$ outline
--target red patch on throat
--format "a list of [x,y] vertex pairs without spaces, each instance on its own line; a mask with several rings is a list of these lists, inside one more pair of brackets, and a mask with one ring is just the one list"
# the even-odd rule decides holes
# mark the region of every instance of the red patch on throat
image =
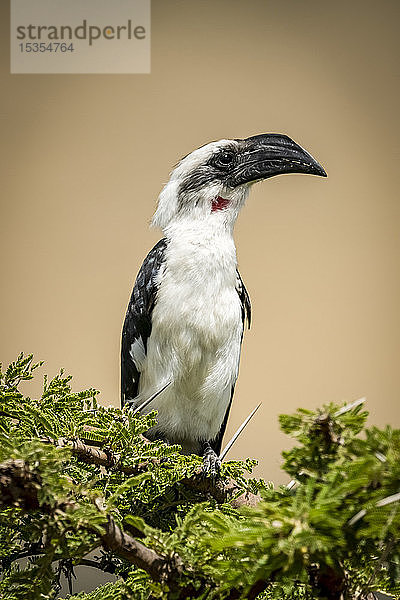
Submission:
[[224,209],[228,206],[230,201],[221,197],[222,196],[217,196],[212,202],[212,212],[219,211]]

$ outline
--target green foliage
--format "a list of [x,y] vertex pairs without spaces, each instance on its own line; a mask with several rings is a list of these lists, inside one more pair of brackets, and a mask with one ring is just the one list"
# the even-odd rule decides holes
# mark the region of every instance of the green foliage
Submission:
[[[72,596],[73,600],[122,600],[156,598],[173,599],[188,584],[200,599],[246,598],[257,582],[264,582],[258,598],[296,600],[330,597],[326,581],[334,574],[343,584],[343,598],[366,598],[370,591],[383,590],[400,598],[400,516],[397,496],[400,485],[400,430],[365,428],[367,414],[360,405],[346,410],[330,404],[317,412],[300,409],[293,415],[280,416],[282,430],[298,441],[294,449],[284,452],[284,469],[294,481],[292,486],[278,488],[247,477],[256,461],[223,463],[222,477],[235,479],[239,492],[248,491],[262,495],[257,507],[237,510],[185,484],[201,465],[199,457],[179,455],[179,447],[147,442],[142,436],[156,420],[154,412],[146,417],[133,416],[129,411],[98,405],[95,390],[72,392],[71,379],[62,372],[50,381],[44,380],[43,394],[36,400],[22,395],[20,383],[31,379],[38,364],[22,355],[4,371],[0,371],[0,464],[10,460],[23,461],[36,479],[38,506],[28,509],[24,505],[3,506],[0,510],[0,596],[8,600],[49,600],[57,597],[61,575],[72,578],[74,568],[96,547],[95,563],[99,569],[119,574],[119,581],[102,586],[91,593]],[[167,559],[179,556],[184,569],[177,591],[158,581],[114,553],[101,551],[101,539],[108,516],[148,547]],[[78,439],[117,458],[108,467],[88,463],[72,451],[70,442]]]

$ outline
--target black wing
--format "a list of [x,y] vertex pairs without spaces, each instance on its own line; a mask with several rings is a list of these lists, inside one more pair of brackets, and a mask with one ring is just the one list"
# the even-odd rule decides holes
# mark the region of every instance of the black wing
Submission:
[[[236,289],[241,302],[242,312],[242,323],[243,327],[242,332],[242,339],[246,319],[249,329],[251,322],[251,307],[250,298],[242,280],[239,272],[237,269],[237,278]],[[220,455],[223,437],[225,432],[233,397],[235,387],[234,383],[232,387],[230,401],[226,411],[224,419],[220,429],[216,437],[212,442],[211,445],[217,455]]]
[[140,364],[145,356],[147,349],[147,342],[151,333],[152,325],[151,317],[157,294],[157,285],[156,278],[161,266],[165,259],[165,251],[168,241],[164,238],[157,243],[144,260],[135,282],[125,318],[122,334],[121,355],[121,402],[122,406],[137,396],[140,377]]
[[250,329],[251,321],[251,304],[249,295],[247,291],[240,275],[239,271],[237,269],[237,280],[236,289],[238,293],[241,302],[242,310],[242,316],[243,330],[246,319],[248,325],[248,329]]

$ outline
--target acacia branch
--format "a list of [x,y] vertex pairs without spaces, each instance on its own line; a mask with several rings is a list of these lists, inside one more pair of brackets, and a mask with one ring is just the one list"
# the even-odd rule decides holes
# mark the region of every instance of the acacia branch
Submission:
[[104,562],[85,558],[81,558],[78,563],[74,563],[74,567],[78,567],[81,566],[95,568],[101,570],[102,572],[106,572],[111,574],[115,574],[116,568],[114,564],[110,563],[104,564]]
[[101,537],[104,546],[138,567],[144,570],[151,576],[153,580],[166,583],[180,578],[183,570],[181,558],[177,557],[169,561],[159,555],[154,551],[132,537],[121,529],[111,517],[109,517],[105,528],[105,532]]
[[[194,598],[199,594],[190,584],[180,588],[179,583],[184,572],[182,560],[176,555],[168,560],[129,535],[120,528],[111,516],[107,515],[107,519],[104,530],[100,537],[103,546],[148,573],[153,580],[167,585],[172,590],[179,590],[179,598]],[[40,503],[38,493],[42,485],[41,477],[29,468],[28,464],[19,459],[10,459],[0,464],[0,507],[8,507],[13,506],[18,507],[25,511],[40,510],[50,515],[56,510],[74,510],[78,509],[78,504],[72,500],[64,501],[53,506]],[[95,503],[99,508],[99,502]]]
[[[133,476],[141,473],[147,471],[150,465],[159,465],[162,463],[157,459],[150,459],[141,463],[131,466],[126,466],[119,463],[120,456],[110,451],[101,450],[91,445],[85,444],[81,439],[69,440],[63,437],[56,440],[49,438],[41,438],[42,443],[50,443],[58,447],[68,447],[76,458],[86,463],[93,464],[107,468],[111,468],[128,476]],[[233,479],[224,480],[204,477],[201,467],[192,476],[182,479],[181,482],[184,486],[194,491],[204,495],[209,495],[215,499],[218,503],[230,502],[234,508],[240,508],[244,506],[255,507],[260,500],[260,497],[250,492],[242,492],[240,488]]]
[[[64,438],[55,439],[47,437],[41,437],[40,442],[47,444],[51,444],[59,448],[64,447],[68,447],[76,458],[88,464],[93,464],[107,468],[111,468],[128,476],[133,476],[142,473],[148,468],[150,464],[157,465],[161,463],[158,459],[150,459],[144,462],[131,466],[119,465],[120,455],[109,450],[102,450],[98,448],[92,442],[90,445],[78,438],[71,440]],[[147,439],[146,442],[150,443]]]

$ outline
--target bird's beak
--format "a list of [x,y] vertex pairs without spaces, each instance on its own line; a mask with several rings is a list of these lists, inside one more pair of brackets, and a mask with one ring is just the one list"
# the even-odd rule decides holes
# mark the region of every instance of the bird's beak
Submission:
[[294,173],[304,173],[326,177],[327,175],[323,168],[309,153],[287,136],[278,134],[265,134],[255,136],[239,141],[242,149],[238,156],[237,162],[227,183],[232,187],[265,179],[281,174]]

